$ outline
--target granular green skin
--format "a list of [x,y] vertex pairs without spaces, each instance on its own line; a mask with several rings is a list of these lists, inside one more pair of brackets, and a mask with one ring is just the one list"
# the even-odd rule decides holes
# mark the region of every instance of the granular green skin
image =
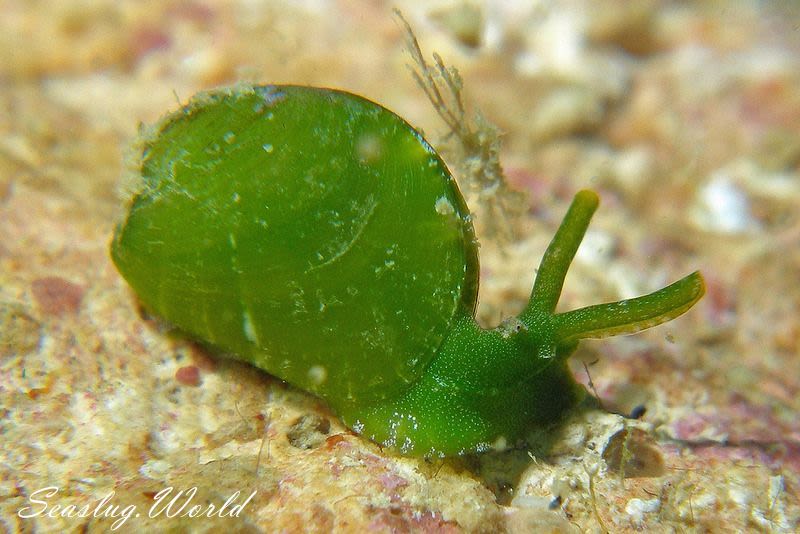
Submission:
[[580,191],[543,259],[529,304],[519,316],[492,330],[483,330],[474,319],[478,280],[477,244],[466,203],[441,159],[413,128],[388,110],[358,96],[331,90],[292,86],[239,86],[201,95],[157,125],[143,142],[139,187],[126,218],[117,229],[111,247],[113,261],[147,308],[186,332],[326,400],[355,431],[404,454],[441,456],[476,452],[517,442],[536,424],[556,419],[584,395],[567,370],[566,361],[581,338],[633,332],[668,320],[688,310],[703,294],[703,282],[698,272],[649,296],[558,314],[554,312],[565,274],[598,203],[595,193]]

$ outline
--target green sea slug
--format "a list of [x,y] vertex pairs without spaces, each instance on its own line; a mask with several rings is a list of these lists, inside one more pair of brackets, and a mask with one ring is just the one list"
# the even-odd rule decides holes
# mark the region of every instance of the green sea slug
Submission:
[[663,323],[689,310],[704,293],[703,278],[696,272],[647,296],[560,313],[554,312],[566,273],[599,201],[592,191],[578,192],[539,266],[529,303],[522,312],[493,329],[482,329],[474,319],[478,289],[478,245],[466,203],[441,158],[414,128],[392,112],[364,98],[341,91],[299,86],[240,86],[203,93],[153,127],[143,141],[136,191],[111,243],[112,260],[148,310],[189,334],[325,400],[353,431],[408,456],[443,456],[479,452],[520,441],[536,425],[556,420],[585,394],[568,371],[567,360],[581,339],[631,333]]

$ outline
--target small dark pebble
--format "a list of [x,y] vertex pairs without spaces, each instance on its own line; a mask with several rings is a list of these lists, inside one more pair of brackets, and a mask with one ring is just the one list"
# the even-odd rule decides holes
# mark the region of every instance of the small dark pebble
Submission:
[[185,366],[178,369],[175,374],[175,379],[180,383],[187,386],[198,386],[200,383],[200,371],[198,367],[190,364],[189,366]]
[[664,462],[658,447],[652,436],[639,429],[623,429],[612,436],[606,446],[602,456],[611,471],[622,472],[623,478],[656,477],[662,476],[665,472]]
[[632,409],[630,414],[627,418],[634,419],[640,419],[646,412],[646,406],[640,404],[636,406]]

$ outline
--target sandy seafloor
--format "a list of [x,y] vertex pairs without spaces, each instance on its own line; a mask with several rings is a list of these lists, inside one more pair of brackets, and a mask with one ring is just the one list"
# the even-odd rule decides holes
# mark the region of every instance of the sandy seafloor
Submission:
[[[8,532],[117,531],[416,532],[740,532],[797,532],[800,519],[800,98],[800,8],[794,2],[522,1],[457,2],[233,1],[5,0],[0,11],[0,508],[0,529]],[[410,61],[392,6],[402,8],[427,55],[435,50],[464,77],[466,103],[503,131],[501,158],[509,183],[528,194],[524,213],[510,217],[512,240],[499,239],[481,205],[472,205],[481,242],[480,320],[489,325],[521,309],[531,288],[533,270],[575,190],[589,186],[599,192],[602,203],[569,275],[560,306],[565,309],[647,293],[699,268],[707,279],[708,293],[693,311],[668,324],[635,336],[584,343],[572,363],[577,380],[587,384],[586,363],[603,408],[578,413],[553,432],[547,452],[520,450],[444,463],[400,458],[348,432],[322,402],[245,365],[218,360],[145,317],[108,257],[108,243],[122,203],[118,193],[125,153],[140,123],[149,123],[202,89],[244,80],[337,87],[364,95],[400,113],[438,145],[446,129],[404,66]],[[221,503],[236,491],[256,494],[237,517],[148,517],[154,495],[165,488],[196,492],[194,503]],[[109,504],[139,512],[125,520],[91,515]],[[633,459],[621,471],[618,450],[624,440]],[[30,501],[54,487],[46,510]],[[636,421],[618,416],[639,406],[646,410]]]

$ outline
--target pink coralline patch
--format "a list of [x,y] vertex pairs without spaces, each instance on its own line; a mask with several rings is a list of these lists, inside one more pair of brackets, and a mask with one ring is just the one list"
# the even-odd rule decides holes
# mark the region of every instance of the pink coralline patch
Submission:
[[198,24],[207,25],[214,19],[214,11],[210,8],[201,4],[189,2],[181,2],[175,7],[169,8],[167,11],[169,18],[185,21],[190,21]]
[[[777,443],[762,443],[754,441],[741,442],[725,444],[709,442],[701,444],[695,444],[689,447],[696,459],[692,467],[697,470],[718,463],[745,465],[764,465],[776,470],[791,471],[800,475],[800,443],[788,441]],[[686,455],[674,449],[671,453],[674,457]],[[681,462],[687,462],[686,458]],[[681,466],[687,468],[686,464]]]
[[532,198],[543,198],[549,192],[550,182],[544,179],[540,176],[523,167],[509,167],[505,173],[510,184],[517,189],[521,189],[530,193]]
[[688,441],[697,440],[702,433],[712,425],[706,418],[696,414],[692,414],[677,421],[672,427],[675,438]]
[[381,531],[385,530],[395,533],[403,533],[418,532],[447,534],[461,532],[457,523],[446,521],[437,514],[431,511],[419,512],[407,506],[394,506],[387,508],[373,509],[372,514],[376,517],[370,525],[369,530]]
[[346,468],[339,462],[329,462],[328,464],[330,468],[331,473],[334,478],[339,478]]
[[335,515],[327,508],[317,503],[312,506],[312,521],[321,531],[326,532],[324,531],[330,532],[333,530],[335,522]]
[[135,31],[131,37],[132,42],[131,47],[135,58],[140,58],[155,50],[166,49],[171,45],[171,38],[163,31],[154,27],[143,27]]
[[392,492],[400,488],[406,487],[409,484],[407,480],[393,473],[387,472],[379,477],[379,481],[386,491]]
[[60,315],[77,313],[81,305],[84,292],[84,287],[59,277],[54,276],[37,279],[32,282],[32,290],[33,296],[39,307],[42,312],[48,315],[60,316]]
[[359,457],[360,462],[361,461],[371,474],[375,475],[379,470],[383,471],[388,463],[386,458],[375,455],[370,453],[363,452]]
[[783,432],[772,410],[769,406],[755,404],[738,394],[732,394],[727,397],[724,407],[712,414],[693,414],[682,418],[674,424],[673,428],[676,438],[693,442],[709,436],[709,430],[714,435],[727,436],[727,442],[754,441],[773,441],[780,440]]
[[198,386],[200,383],[200,371],[198,367],[193,365],[185,366],[178,369],[175,374],[175,379],[181,384],[189,386]]
[[346,439],[349,434],[343,433],[337,433],[339,434],[334,434],[326,438],[326,446],[329,450],[335,447],[340,446],[344,448],[350,448],[350,444]]
[[750,401],[744,396],[738,393],[732,393],[728,398],[728,403],[727,407],[733,416],[738,418],[742,421],[748,421],[758,427],[768,427],[761,430],[768,430],[768,428],[774,428],[774,422],[770,420],[774,417],[772,408],[768,405],[756,404]]
[[685,441],[683,445],[691,448],[698,457],[712,459],[716,461],[739,462],[744,461],[771,466],[775,468],[783,467],[800,474],[800,442],[795,438],[797,429],[783,421],[773,403],[757,403],[738,393],[732,393],[725,399],[724,407],[713,414],[694,414],[684,417],[672,425],[673,437]]
[[797,111],[796,103],[799,99],[795,80],[788,77],[773,77],[750,85],[743,88],[740,104],[740,115],[754,126],[777,126],[794,129],[800,116]]
[[705,271],[706,293],[704,308],[706,311],[706,319],[710,322],[712,327],[719,328],[728,326],[734,322],[735,318],[736,299],[732,289],[721,280],[715,276],[712,269],[708,269]]

